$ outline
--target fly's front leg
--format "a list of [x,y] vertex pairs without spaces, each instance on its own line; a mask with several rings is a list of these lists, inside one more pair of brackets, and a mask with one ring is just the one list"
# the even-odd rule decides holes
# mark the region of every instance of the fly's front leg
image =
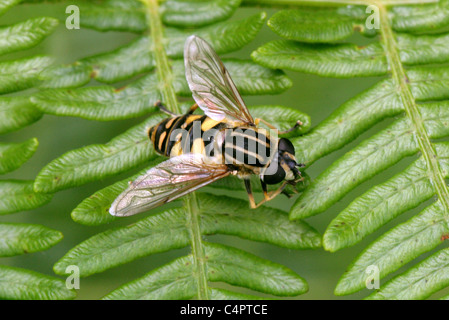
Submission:
[[[289,199],[293,197],[293,194],[292,194],[288,192],[286,192],[288,191],[284,189],[282,192],[282,194],[284,194],[288,199],[289,197]],[[293,193],[297,193],[297,190],[296,192],[294,191]]]
[[[271,129],[278,130],[277,128],[263,119],[259,118],[256,118],[255,120],[255,124],[256,126],[261,122]],[[279,131],[279,134],[285,134],[291,132],[303,124],[299,119],[295,124],[294,126],[287,130],[283,131]]]
[[[292,186],[292,188],[289,188],[288,191],[285,188],[282,192],[282,194],[286,195],[289,199],[290,198],[294,196],[294,194],[298,194],[300,193],[296,188],[296,184],[305,180],[305,178],[306,177],[302,176],[301,177],[293,181],[289,181],[286,183]],[[290,191],[291,191],[291,193],[287,192]]]
[[277,190],[270,192],[267,191],[267,185],[261,180],[260,180],[262,187],[264,195],[264,199],[262,203],[265,202],[269,201],[273,199],[277,196],[282,193],[284,193],[284,190],[288,183],[287,181],[284,181],[280,187]]
[[304,179],[303,177],[299,179],[294,181],[294,183],[289,183],[292,187],[290,191],[292,192],[290,193],[286,190],[288,189],[284,189],[282,192],[282,194],[283,194],[289,198],[291,198],[295,195],[293,194],[299,194],[299,192],[296,188],[295,186],[297,182],[305,180]]
[[257,205],[256,203],[253,196],[251,187],[251,183],[249,179],[245,179],[244,181],[250,203],[251,208],[255,209],[256,208],[257,208],[266,202],[271,200],[281,193],[282,193],[287,184],[288,183],[284,181],[282,185],[276,190],[268,193],[267,186],[262,180],[260,180],[262,187],[264,195],[264,199],[260,202]]

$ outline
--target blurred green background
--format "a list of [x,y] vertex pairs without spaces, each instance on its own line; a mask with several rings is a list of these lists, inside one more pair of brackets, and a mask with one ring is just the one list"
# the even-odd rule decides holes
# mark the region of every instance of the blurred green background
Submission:
[[[430,200],[385,226],[354,247],[334,253],[327,252],[322,249],[316,250],[295,251],[229,236],[214,236],[206,237],[208,241],[228,244],[289,267],[306,279],[310,287],[309,292],[293,299],[359,299],[369,294],[368,289],[348,297],[335,297],[333,291],[339,278],[353,259],[372,241],[399,221],[404,221],[429,205]],[[57,193],[50,203],[39,209],[0,217],[1,222],[22,222],[40,224],[59,230],[64,234],[64,239],[50,250],[11,258],[0,258],[0,264],[28,268],[45,274],[54,275],[52,267],[68,250],[93,235],[113,227],[128,225],[146,215],[140,215],[124,219],[105,226],[89,227],[77,224],[70,218],[70,212],[84,199],[97,190],[118,180],[126,178],[141,168],[118,176]],[[20,142],[32,137],[37,137],[40,144],[34,156],[18,170],[2,177],[6,179],[34,179],[42,167],[52,160],[70,150],[91,144],[105,143],[128,128],[142,121],[145,117],[124,121],[98,122],[68,117],[60,117],[45,115],[40,121],[19,131],[1,136],[0,141],[9,142]],[[310,115],[314,127],[344,102],[377,82],[380,78],[333,79],[292,72],[286,72],[295,85],[280,96],[244,96],[247,105],[278,104],[296,108]],[[67,30],[62,22],[56,32],[35,48],[2,57],[6,60],[43,53],[55,57],[58,63],[70,63],[80,58],[113,49],[132,40],[137,35],[130,33],[109,32],[103,33],[87,29]],[[78,299],[97,299],[121,285],[143,275],[154,268],[190,251],[186,248],[143,258],[133,262],[81,280]],[[306,220],[322,234],[328,224],[349,202],[372,186],[386,179],[407,166],[413,159],[404,160],[362,185],[324,213]],[[11,10],[0,18],[0,26],[42,15],[64,16],[65,6],[43,4],[39,5],[22,5]],[[342,149],[317,161],[307,172],[313,179],[336,159],[366,138],[392,122],[392,118],[376,126]],[[265,25],[255,41],[241,50],[225,56],[247,59],[252,51],[267,41],[279,38]],[[255,8],[239,8],[232,19],[240,19],[263,9],[271,17],[275,10]],[[267,204],[288,211],[294,200],[281,196]],[[350,41],[363,44],[371,40],[355,35]],[[241,198],[248,199],[243,192]],[[255,214],[249,210],[247,214]]]

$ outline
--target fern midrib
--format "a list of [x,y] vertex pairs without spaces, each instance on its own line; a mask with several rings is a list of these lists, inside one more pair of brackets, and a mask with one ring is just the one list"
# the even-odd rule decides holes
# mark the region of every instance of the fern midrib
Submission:
[[418,142],[419,148],[425,160],[429,176],[436,192],[444,208],[446,218],[449,218],[449,191],[445,182],[445,178],[439,165],[438,158],[430,140],[430,138],[424,126],[424,120],[423,120],[408,83],[410,83],[400,59],[398,48],[388,17],[387,9],[381,2],[377,2],[379,9],[381,30],[380,28],[381,38],[391,71],[393,79],[398,87],[400,96],[404,106],[405,112],[412,124],[414,128],[416,140]]
[[156,0],[143,0],[147,7],[150,19],[150,25],[151,37],[153,41],[153,48],[156,64],[156,70],[159,82],[163,86],[159,88],[162,92],[166,106],[173,112],[180,115],[180,111],[177,103],[176,94],[173,85],[173,75],[166,53],[163,42],[163,28],[159,13],[159,7]]
[[[173,76],[166,53],[163,42],[163,28],[159,13],[159,9],[157,0],[140,0],[145,4],[149,18],[149,25],[153,42],[153,48],[151,48],[155,54],[156,68],[158,80],[162,85],[161,89],[167,108],[176,114],[180,114],[175,91],[173,85]],[[198,300],[209,300],[209,294],[207,278],[206,263],[204,249],[202,242],[199,217],[199,211],[195,194],[186,195],[185,207],[188,215],[187,218],[186,226],[190,231],[192,252],[194,267],[194,274],[197,278]]]

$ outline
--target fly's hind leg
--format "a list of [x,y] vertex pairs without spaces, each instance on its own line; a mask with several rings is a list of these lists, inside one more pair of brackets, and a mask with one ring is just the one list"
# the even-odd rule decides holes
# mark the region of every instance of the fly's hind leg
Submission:
[[[277,130],[277,128],[268,122],[263,119],[259,118],[256,118],[255,120],[255,124],[257,125],[261,122],[271,129]],[[283,131],[279,131],[279,134],[285,134],[290,132],[294,130],[298,127],[304,124],[299,120],[295,123],[295,125],[294,126],[287,130]]]
[[258,205],[256,205],[254,197],[252,191],[250,179],[248,178],[249,179],[244,179],[245,186],[248,196],[251,208],[253,208],[253,209],[258,207]]
[[255,209],[266,202],[271,200],[281,193],[282,193],[288,182],[284,181],[280,187],[277,190],[270,192],[267,191],[267,185],[261,180],[260,180],[262,187],[264,195],[264,199],[260,201],[257,205],[256,203],[253,196],[251,187],[251,183],[249,179],[244,179],[246,189],[250,203],[251,208]]

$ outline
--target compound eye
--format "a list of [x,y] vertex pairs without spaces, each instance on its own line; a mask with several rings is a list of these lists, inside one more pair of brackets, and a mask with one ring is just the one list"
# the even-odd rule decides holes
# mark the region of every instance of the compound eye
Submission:
[[286,174],[285,171],[279,163],[277,169],[275,173],[265,174],[261,177],[263,182],[264,182],[267,184],[277,184],[281,182],[285,179]]
[[282,138],[279,140],[278,147],[279,151],[283,152],[287,152],[293,155],[295,155],[295,150],[293,145],[288,139]]

